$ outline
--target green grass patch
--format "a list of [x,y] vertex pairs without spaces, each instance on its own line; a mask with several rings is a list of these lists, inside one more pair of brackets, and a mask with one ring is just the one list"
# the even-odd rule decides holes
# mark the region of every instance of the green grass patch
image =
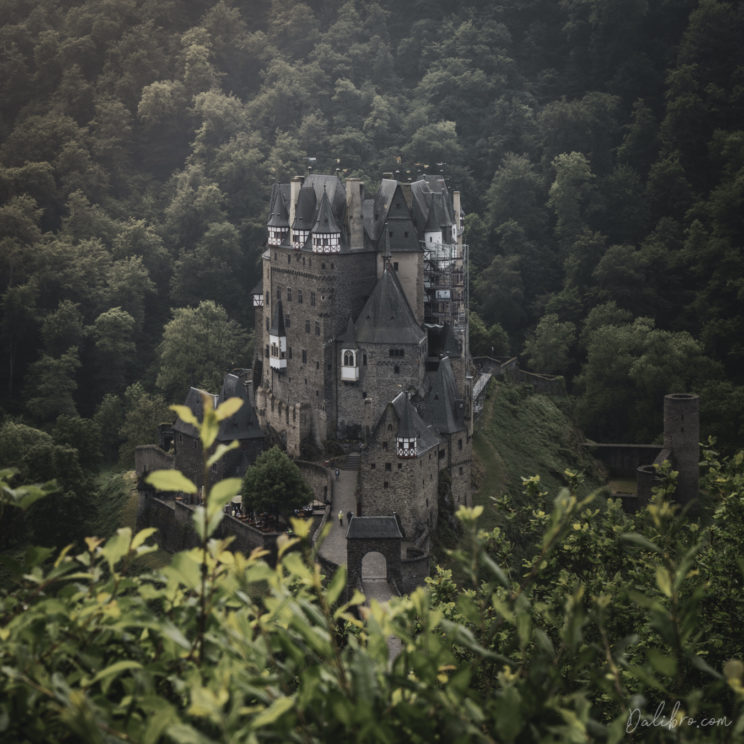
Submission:
[[487,390],[484,408],[476,424],[473,443],[476,484],[473,494],[473,505],[484,505],[484,513],[480,521],[486,530],[496,525],[497,520],[491,497],[508,493],[516,505],[522,502],[522,478],[539,475],[544,489],[554,495],[567,483],[563,473],[567,470],[583,474],[585,480],[583,490],[588,491],[603,485],[601,473],[595,461],[582,449],[583,436],[567,416],[552,399],[547,396],[533,393],[529,386],[511,385],[492,380]]

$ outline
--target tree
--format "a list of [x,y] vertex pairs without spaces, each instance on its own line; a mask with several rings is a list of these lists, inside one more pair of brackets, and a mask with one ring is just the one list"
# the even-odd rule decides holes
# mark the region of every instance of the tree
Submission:
[[286,522],[294,511],[310,502],[314,496],[312,490],[302,478],[299,468],[292,461],[277,445],[260,454],[253,465],[248,468],[245,474],[241,493],[245,509],[250,513],[269,513],[282,517]]
[[576,326],[569,321],[561,322],[557,314],[546,314],[541,318],[533,335],[529,337],[525,345],[524,353],[532,369],[538,372],[561,374],[567,372],[571,359],[571,354],[576,338]]
[[77,390],[77,372],[80,366],[78,347],[70,347],[62,355],[55,357],[44,354],[29,367],[27,378],[26,409],[35,421],[42,423],[48,423],[55,420],[60,415],[78,415],[74,395]]
[[227,370],[246,364],[247,356],[248,333],[235,322],[229,319],[224,309],[212,301],[203,301],[195,308],[181,308],[174,311],[172,319],[164,327],[162,341],[158,349],[159,357],[159,368],[156,383],[169,400],[182,399],[191,386],[212,390],[218,389]]
[[[122,443],[119,448],[119,463],[122,467],[131,468],[134,464],[134,453],[137,446],[158,441],[159,425],[173,421],[173,416],[162,396],[148,393],[140,383],[134,383],[124,391],[122,406],[123,419],[118,435]],[[115,400],[108,398],[105,407],[100,408],[98,418],[103,426],[116,422],[116,412]],[[110,440],[115,432],[109,431],[101,434]]]

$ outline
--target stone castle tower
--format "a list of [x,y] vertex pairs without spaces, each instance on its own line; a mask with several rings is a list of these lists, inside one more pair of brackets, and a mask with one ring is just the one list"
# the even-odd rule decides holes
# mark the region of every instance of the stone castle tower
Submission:
[[253,290],[256,330],[254,373],[256,408],[260,424],[280,438],[291,455],[299,456],[306,443],[322,446],[328,440],[352,441],[363,451],[359,509],[368,515],[397,513],[408,536],[427,534],[436,522],[438,474],[447,469],[455,502],[468,501],[472,423],[468,336],[467,247],[462,240],[460,193],[450,195],[442,177],[428,177],[406,184],[385,176],[376,195],[368,197],[360,179],[341,180],[333,175],[311,175],[272,187],[266,251],[262,255],[262,282]]

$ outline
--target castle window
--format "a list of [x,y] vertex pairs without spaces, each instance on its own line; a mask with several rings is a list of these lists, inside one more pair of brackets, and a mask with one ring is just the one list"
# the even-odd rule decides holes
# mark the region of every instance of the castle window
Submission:
[[275,250],[274,256],[274,260],[278,260],[278,254]]
[[393,231],[389,231],[389,237],[392,238],[393,238]]
[[351,367],[356,366],[356,355],[355,351],[347,349],[343,351],[343,366],[347,366]]
[[399,263],[397,262],[393,262],[393,267],[396,272],[398,272],[399,268]]
[[281,301],[281,288],[279,287],[277,287],[276,293],[276,297],[277,301]]
[[265,320],[266,327],[266,331],[269,331],[270,329],[270,322],[268,316]]
[[267,306],[270,302],[270,292],[267,290],[265,293],[265,303]]
[[315,292],[311,292],[310,301],[311,306],[315,306],[316,304],[316,296]]
[[324,269],[326,268],[326,266],[324,262],[321,263],[321,268]]
[[458,438],[458,450],[460,450],[460,452],[463,448],[463,442],[461,437],[459,440]]
[[392,431],[392,424],[388,424],[387,426],[387,430],[390,431]]
[[305,332],[308,333],[310,332],[310,323],[309,319],[306,319],[305,324]]
[[288,328],[289,328],[291,324],[290,321],[290,316],[286,314],[284,319],[285,321],[285,327]]
[[389,483],[388,481],[384,481],[384,485],[383,483],[384,488],[389,488]]
[[316,370],[319,370],[319,361],[316,361]]
[[445,451],[443,449],[439,451],[439,460],[444,459],[445,455]]
[[400,369],[399,365],[395,364],[393,370],[395,375],[400,373]]
[[369,468],[373,470],[376,469],[376,465],[375,463],[371,463]]
[[402,463],[398,463],[398,470],[402,470]]
[[266,345],[265,348],[265,356],[267,359],[270,355],[269,350],[269,345]]
[[334,268],[335,270],[335,265],[332,261],[331,266],[332,271]]
[[459,475],[463,475],[463,468],[461,465],[459,468]]
[[391,463],[387,462],[386,464],[385,462],[385,470],[386,472],[390,472],[392,468]]
[[383,441],[382,444],[382,448],[383,450],[387,450],[387,445],[388,445],[387,441]]
[[363,355],[363,366],[367,366],[367,355],[365,352]]
[[307,362],[307,354],[306,350],[303,349],[302,352],[302,362],[305,363]]
[[320,326],[319,322],[316,321],[315,324],[315,335],[318,336],[320,335]]
[[287,288],[287,302],[291,302],[292,300],[292,290],[291,288]]
[[389,355],[390,357],[394,357],[403,358],[405,353],[404,349],[395,348],[391,348],[390,350],[389,348]]
[[303,293],[301,289],[298,289],[297,294],[297,300],[298,304],[302,304],[303,302]]
[[409,237],[409,235],[408,231],[405,231],[404,233],[404,237],[407,238]]

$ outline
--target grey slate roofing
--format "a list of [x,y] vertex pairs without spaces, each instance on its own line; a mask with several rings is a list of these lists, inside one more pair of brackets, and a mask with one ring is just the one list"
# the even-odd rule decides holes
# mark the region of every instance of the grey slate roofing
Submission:
[[326,190],[324,189],[320,204],[316,221],[312,229],[314,233],[328,234],[331,233],[340,233],[341,231],[332,212],[330,201]]
[[311,230],[315,221],[317,198],[315,190],[310,186],[303,185],[299,192],[297,203],[295,209],[295,217],[292,226],[293,230]]
[[279,184],[273,185],[270,203],[270,214],[268,226],[273,227],[289,227],[289,213],[288,209],[289,197],[289,190],[287,185]]
[[416,452],[418,456],[439,444],[439,438],[431,426],[423,420],[405,393],[401,391],[391,403],[395,410],[399,423],[399,433],[401,424],[408,428],[406,436],[416,436]]
[[419,344],[426,334],[418,324],[405,296],[404,292],[395,273],[386,266],[381,277],[378,281],[358,317],[355,324],[356,340],[360,343],[399,344]]
[[237,412],[221,423],[218,435],[218,441],[225,441],[253,439],[263,438],[263,433],[259,425],[255,410],[251,403],[245,386],[237,375],[229,373],[225,376],[219,399],[219,404],[232,397],[243,399],[243,404]]
[[404,539],[395,516],[382,516],[352,517],[346,535],[347,539]]
[[[263,438],[263,433],[259,427],[254,408],[251,404],[245,387],[236,375],[230,373],[225,376],[220,395],[211,394],[194,387],[190,388],[184,403],[200,422],[203,417],[203,393],[214,408],[229,398],[234,397],[241,398],[244,402],[240,409],[232,416],[220,423],[217,441],[227,441]],[[183,422],[179,417],[173,427],[175,431],[186,435],[195,438],[199,435],[197,430],[193,425]]]
[[337,339],[343,344],[344,348],[348,348],[350,349],[357,348],[355,326],[351,314],[349,316],[346,328],[342,334]]
[[450,434],[464,429],[464,409],[462,405],[462,401],[458,399],[456,381],[449,358],[445,357],[439,361],[438,370],[427,373],[425,384],[426,388],[425,398],[421,406],[421,410],[426,421],[430,423],[436,432]]
[[274,336],[286,336],[286,332],[282,304],[282,300],[278,300],[273,304],[272,315],[272,321],[269,333]]

